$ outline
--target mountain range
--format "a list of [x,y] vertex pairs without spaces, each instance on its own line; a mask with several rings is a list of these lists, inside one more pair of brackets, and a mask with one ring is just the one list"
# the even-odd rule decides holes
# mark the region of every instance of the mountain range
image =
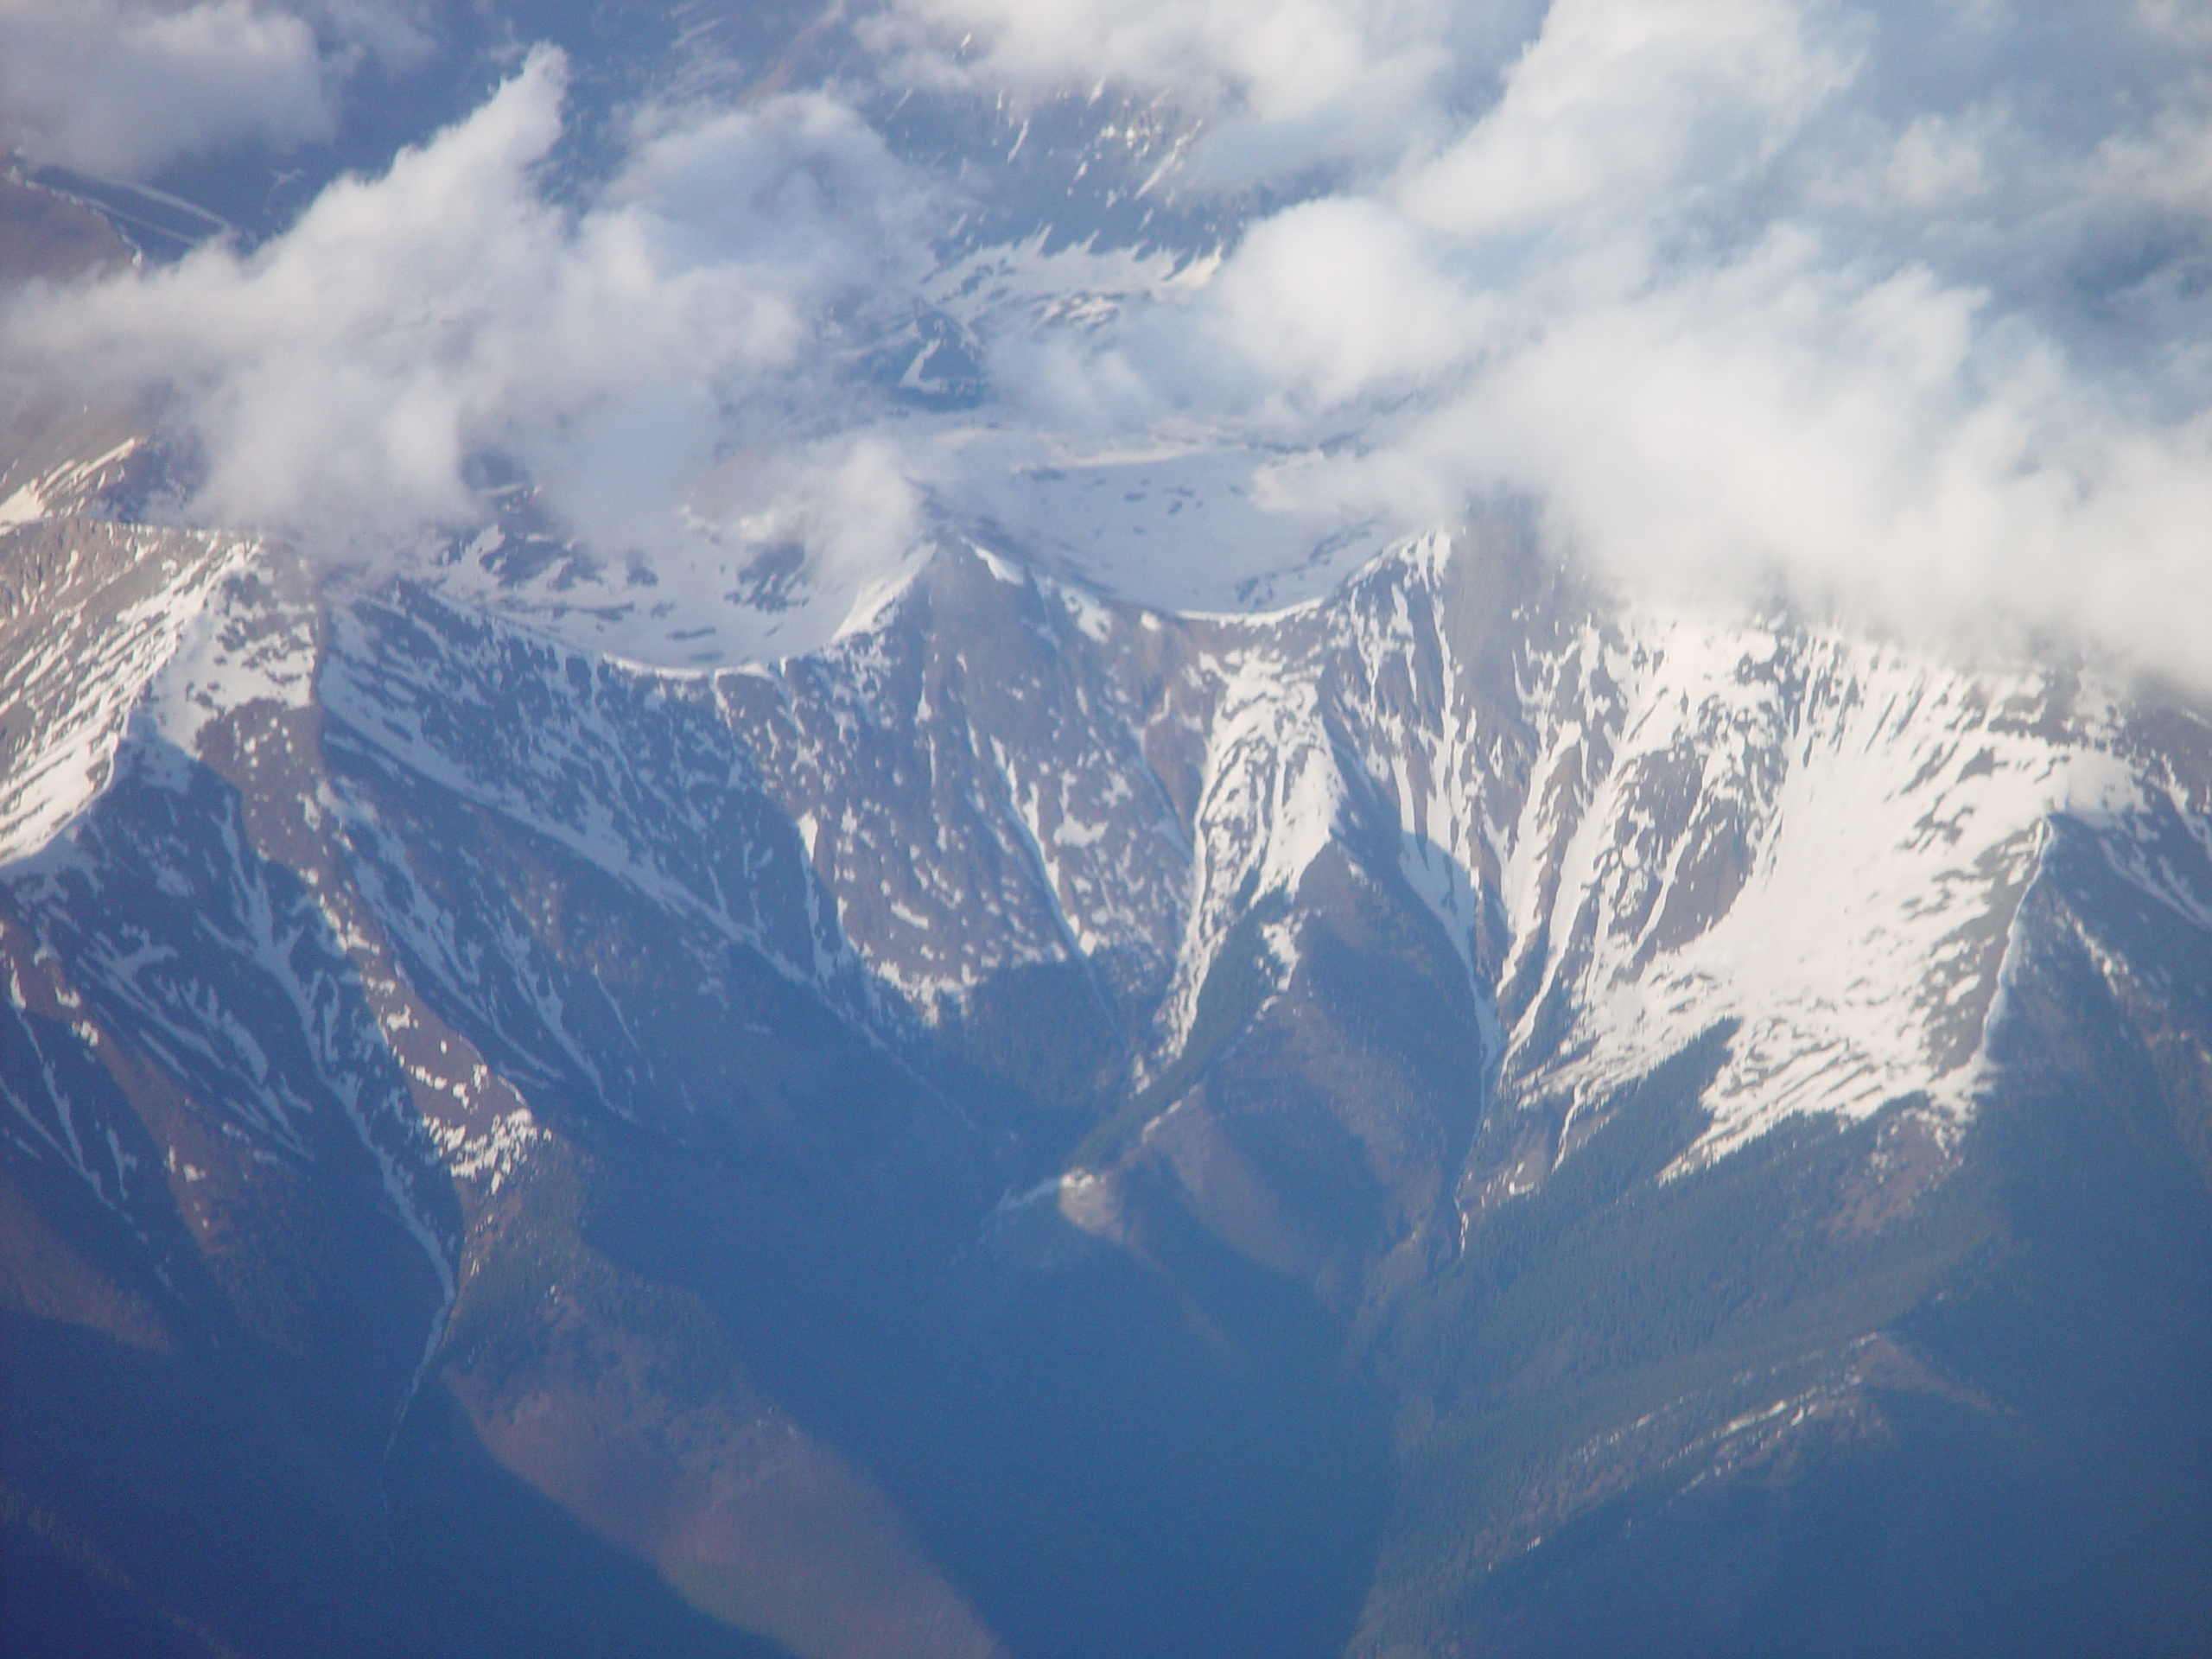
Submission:
[[2212,724],[2190,699],[2052,660],[1963,663],[1836,625],[1628,601],[1560,566],[1503,518],[1395,543],[1317,599],[1230,615],[1152,609],[953,531],[818,649],[727,669],[656,668],[574,644],[481,601],[534,575],[493,537],[404,574],[320,567],[264,539],[130,521],[152,449],[100,429],[6,475],[1,1071],[5,1090],[10,1618],[60,1651],[1160,1654],[2190,1650],[2205,1625],[2212,1153]]
[[1165,5],[415,0],[87,8],[26,0],[0,18],[1,109],[0,435],[0,1637],[8,1652],[434,1659],[1592,1659],[1600,1655],[2201,1655],[2212,1626],[2212,717],[2202,679],[2202,233],[2188,180],[2202,25],[2146,5],[2077,52],[2064,10],[1713,5]]

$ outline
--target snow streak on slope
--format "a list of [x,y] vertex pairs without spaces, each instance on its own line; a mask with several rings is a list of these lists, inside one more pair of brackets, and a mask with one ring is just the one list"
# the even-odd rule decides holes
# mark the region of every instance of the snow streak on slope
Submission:
[[935,1020],[992,977],[1027,966],[1065,963],[1104,977],[1099,995],[1157,982],[1173,956],[1186,852],[1180,828],[1145,754],[1139,714],[1117,667],[1151,635],[1134,619],[1070,594],[979,549],[950,549],[870,624],[817,654],[722,679],[723,704],[772,793],[806,838],[810,864],[836,899],[840,925],[874,974],[925,1019]]
[[67,519],[46,519],[0,531],[0,862],[23,855],[43,845],[96,797],[108,779],[129,714],[150,677],[172,655],[216,585],[246,557],[251,545],[233,537]]
[[2202,807],[2145,778],[2115,695],[2056,668],[1965,671],[1826,628],[1511,596],[1485,582],[1478,554],[1435,537],[1400,549],[1329,599],[1267,617],[1210,623],[1193,671],[1207,708],[1207,756],[1188,931],[1164,1035],[1168,1052],[1187,1027],[1214,944],[1260,892],[1291,893],[1322,844],[1371,834],[1378,817],[1402,839],[1401,868],[1503,1014],[1502,1074],[1510,1098],[1550,1121],[1547,1160],[1574,1145],[1577,1118],[1721,1020],[1738,1022],[1729,1062],[1706,1097],[1714,1121],[1693,1157],[1713,1157],[1796,1112],[1860,1116],[1907,1096],[1951,1124],[1970,1109],[2012,921],[2052,814],[2144,826],[2150,810],[2202,828]]
[[[1961,670],[1915,652],[1789,621],[1630,608],[1501,580],[1495,553],[1439,535],[1402,545],[1326,597],[1257,617],[1176,617],[1104,599],[980,555],[944,554],[900,601],[825,652],[722,682],[767,789],[798,823],[816,871],[837,895],[837,925],[873,972],[921,1011],[951,1005],[1004,967],[1139,952],[1164,994],[1140,1071],[1155,1076],[1185,1044],[1216,954],[1240,916],[1268,893],[1295,900],[1304,873],[1330,845],[1391,838],[1401,872],[1467,967],[1507,1097],[1549,1122],[1541,1166],[1509,1172],[1508,1185],[1535,1179],[1592,1126],[1584,1115],[1720,1020],[1738,1022],[1729,1062],[1707,1096],[1714,1121],[1693,1157],[1713,1157],[1797,1112],[1860,1116],[1906,1097],[1951,1125],[1970,1109],[2012,919],[2052,814],[2202,817],[2123,753],[2120,701],[2058,669]],[[1266,931],[1278,957],[1294,950],[1294,927]]]
[[[17,708],[52,708],[32,760],[11,767],[8,847],[21,855],[91,800],[141,687],[151,738],[292,779],[310,877],[449,1161],[498,1178],[531,1130],[513,1090],[572,1075],[618,1109],[645,1109],[655,1065],[546,912],[486,886],[496,926],[416,870],[416,828],[382,815],[423,789],[497,819],[618,886],[672,929],[699,985],[724,985],[734,948],[896,1049],[1009,973],[1072,969],[1129,1042],[1130,1087],[1163,1076],[1185,1046],[1223,944],[1256,905],[1282,907],[1258,936],[1284,976],[1295,970],[1306,875],[1332,848],[1403,889],[1450,939],[1482,1025],[1483,1089],[1526,1118],[1522,1150],[1488,1190],[1523,1189],[1573,1149],[1611,1095],[1724,1019],[1736,1029],[1696,1158],[1717,1155],[1797,1112],[1861,1116],[1903,1098],[1951,1125],[1972,1108],[2013,922],[2055,814],[2095,821],[2127,880],[2201,927],[2189,850],[2212,844],[2202,798],[2133,727],[2125,701],[2058,669],[1965,670],[1825,627],[1624,606],[1594,597],[1479,531],[1402,543],[1325,596],[1260,616],[1176,616],[1108,599],[974,546],[946,545],[898,593],[814,652],[708,673],[644,668],[550,640],[407,583],[283,599],[241,543],[46,524],[17,530],[22,570],[96,600],[72,609],[17,600],[10,690]],[[456,1008],[481,1004],[508,1052],[490,1059],[437,1024],[404,982],[403,958]],[[300,720],[329,721],[351,783],[327,776]]]
[[[455,1236],[440,1202],[435,1157],[381,1020],[367,1002],[353,932],[335,911],[327,869],[282,842],[286,821],[317,822],[326,806],[310,726],[320,624],[303,573],[266,548],[210,543],[188,584],[171,583],[139,607],[160,616],[161,658],[128,647],[148,631],[132,607],[87,613],[85,659],[108,677],[92,683],[101,701],[130,711],[129,734],[112,734],[111,778],[61,835],[12,866],[9,893],[110,1030],[254,1154],[308,1166],[327,1153],[327,1121],[336,1116],[367,1155],[394,1217],[414,1239],[449,1302]],[[99,546],[105,526],[78,524],[68,533]]]
[[[1606,652],[1625,707],[1615,745],[1565,843],[1548,905],[1524,887],[1516,940],[1556,940],[1513,1033],[1516,1065],[1536,1090],[1567,1102],[1562,1139],[1577,1113],[1724,1017],[1741,1020],[1729,1063],[1707,1097],[1715,1121],[1700,1151],[1716,1154],[1796,1110],[1860,1115],[1916,1093],[1951,1119],[1966,1110],[2012,916],[2033,869],[2043,817],[2084,805],[2121,810],[2135,799],[2126,769],[2108,758],[2114,731],[2108,705],[2067,714],[2053,675],[1960,675],[1901,653],[1815,632],[1673,616],[1630,624]],[[1583,766],[1584,753],[1548,756],[1550,768]]]

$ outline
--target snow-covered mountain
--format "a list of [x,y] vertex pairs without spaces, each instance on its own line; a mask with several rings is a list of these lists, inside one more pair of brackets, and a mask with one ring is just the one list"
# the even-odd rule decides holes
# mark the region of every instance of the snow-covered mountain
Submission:
[[2212,719],[2206,683],[2205,30],[2181,9],[1760,4],[398,0],[22,3],[0,10],[0,1648],[11,1652],[765,1659],[1274,1659],[1649,1655],[2198,1655],[2212,1607]]
[[[2185,1390],[2202,1344],[2202,1237],[2212,1192],[2212,723],[2193,705],[2053,664],[1965,664],[1804,620],[1658,607],[1580,582],[1495,523],[1395,544],[1321,596],[1275,611],[1178,613],[1098,592],[1020,546],[948,528],[818,650],[710,669],[644,666],[487,607],[499,549],[480,542],[451,578],[321,570],[264,541],[114,521],[133,451],[99,450],[8,481],[1,898],[10,1305],[24,1324],[9,1434],[39,1437],[38,1534],[159,1627],[290,1651],[326,1617],[204,1588],[194,1538],[86,1496],[159,1441],[166,1475],[314,1517],[296,1537],[247,1528],[248,1578],[298,1549],[334,1551],[381,1506],[435,1537],[517,1481],[559,1506],[514,1548],[524,1560],[584,1546],[662,1575],[624,1592],[679,1645],[760,1635],[793,1652],[1313,1652],[1477,1637],[1543,1652],[1589,1640],[1526,1565],[1643,1583],[1644,1541],[1772,1491],[1847,1529],[1871,1524],[1834,1492],[2056,1435],[2044,1516],[2088,1455],[2066,1437],[2102,1395],[2051,1393],[2018,1348],[2078,1339],[2069,1272],[2163,1337],[2144,1366]],[[335,1587],[365,1652],[515,1639],[514,1562],[472,1578],[407,1558]],[[141,1410],[112,1452],[77,1402],[142,1386],[199,1441],[199,1464]],[[2181,1408],[2177,1459],[2140,1510],[2164,1526],[2201,1475],[2202,1414]],[[2046,1117],[2095,1154],[2022,1175],[2012,1143]],[[2099,1256],[2133,1211],[2164,1218],[2143,1259]],[[2034,1304],[2009,1349],[1988,1334],[1990,1298]],[[2019,1192],[2088,1171],[2098,1182],[2054,1210]],[[1803,1546],[1780,1520],[1759,1571],[1791,1572]]]

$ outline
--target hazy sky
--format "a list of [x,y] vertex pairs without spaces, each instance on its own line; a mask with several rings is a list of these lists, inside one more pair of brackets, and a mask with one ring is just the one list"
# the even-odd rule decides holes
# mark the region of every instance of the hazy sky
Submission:
[[[624,156],[585,201],[550,200],[543,166],[564,122],[565,60],[535,51],[477,111],[374,179],[334,184],[278,239],[17,302],[0,326],[10,375],[105,384],[149,397],[204,449],[203,516],[375,540],[477,517],[465,464],[493,451],[529,468],[565,521],[594,544],[680,567],[707,536],[805,542],[823,574],[851,580],[896,561],[934,515],[1000,512],[1023,462],[1122,451],[1217,455],[1292,548],[1317,524],[1411,529],[1497,499],[1530,504],[1560,543],[1630,580],[1832,602],[1899,626],[2066,634],[2212,684],[2212,12],[2193,0],[1888,5],[1768,0],[1558,0],[1556,4],[1335,0],[900,0],[852,13],[861,54],[838,81],[730,105],[671,98],[633,112]],[[361,64],[425,52],[430,14],[404,3],[0,0],[0,117],[32,156],[128,176],[239,142],[307,143],[331,132]],[[1027,110],[1135,99],[1190,140],[1156,190],[1243,213],[1217,261],[1092,250],[944,256],[944,238],[1002,151],[960,168],[903,158],[867,115],[906,86],[975,95],[1014,134]],[[957,417],[903,411],[861,366],[870,334],[931,307],[958,315],[982,343],[986,401]],[[963,300],[961,278],[989,265],[1014,301]],[[1242,570],[1227,520],[1212,557]]]

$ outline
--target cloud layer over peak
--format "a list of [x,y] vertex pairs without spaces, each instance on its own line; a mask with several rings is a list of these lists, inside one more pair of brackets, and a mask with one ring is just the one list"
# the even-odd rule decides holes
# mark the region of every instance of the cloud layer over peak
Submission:
[[80,379],[161,406],[205,459],[193,512],[353,550],[434,525],[467,526],[482,518],[476,462],[519,467],[540,484],[559,522],[609,553],[665,552],[679,535],[678,509],[728,442],[756,423],[780,432],[805,400],[830,307],[880,279],[912,280],[884,263],[913,239],[899,227],[914,202],[879,140],[846,109],[813,94],[791,95],[641,135],[626,168],[595,204],[575,213],[545,199],[538,170],[561,134],[565,60],[543,48],[467,119],[401,156],[382,178],[343,180],[324,191],[289,232],[248,255],[209,245],[169,267],[135,270],[74,290],[36,290],[17,300],[6,325],[19,373]]
[[[649,559],[675,592],[734,594],[761,550],[806,547],[813,581],[865,587],[937,518],[1027,539],[1141,597],[1192,604],[1285,595],[1382,537],[1501,499],[1534,504],[1559,543],[1628,581],[1840,607],[1895,627],[2064,638],[2212,684],[2212,35],[2194,8],[2154,0],[2090,15],[2048,0],[1902,5],[1830,0],[901,0],[856,24],[830,77],[711,102],[646,102],[585,197],[555,199],[543,165],[562,132],[563,60],[537,53],[473,116],[372,179],[341,181],[270,245],[16,300],[0,325],[7,373],[84,376],[159,400],[206,460],[194,512],[361,543],[482,520],[485,479],[523,472],[558,525],[611,556]],[[1033,114],[1092,137],[1051,164],[1098,197],[1212,202],[1217,246],[1118,247],[1084,231],[1080,191],[981,249],[957,234],[1020,166]],[[911,91],[977,114],[984,138],[947,159],[899,124]],[[1117,99],[1180,130],[1169,165],[1116,149]],[[290,108],[276,69],[240,110]],[[289,15],[219,1],[272,29]]]

